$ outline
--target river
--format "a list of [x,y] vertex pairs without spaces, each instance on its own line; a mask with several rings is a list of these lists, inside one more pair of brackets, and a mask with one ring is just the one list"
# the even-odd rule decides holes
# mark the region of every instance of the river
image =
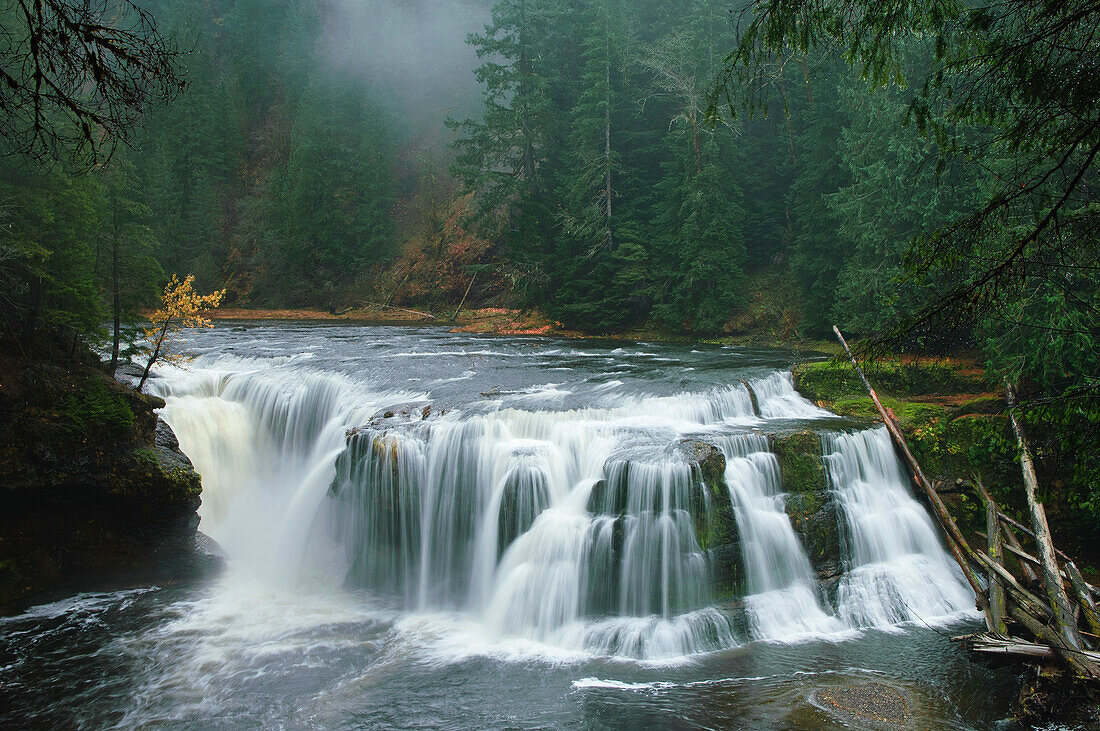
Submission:
[[[183,368],[162,367],[148,389],[168,400],[163,414],[204,479],[201,529],[220,543],[230,557],[224,574],[201,583],[81,595],[0,620],[0,725],[41,727],[296,728],[849,728],[863,723],[823,702],[828,690],[871,682],[893,689],[906,701],[913,729],[985,729],[1006,716],[1017,685],[1012,673],[971,661],[951,638],[981,626],[966,587],[922,505],[915,500],[883,430],[840,419],[803,399],[792,388],[789,369],[803,355],[789,350],[456,334],[439,328],[221,322],[213,329],[188,333],[187,349],[197,357]],[[777,439],[813,432],[813,463],[825,465],[816,499],[833,525],[838,559],[829,565],[792,522],[790,489],[776,453]],[[701,448],[725,466],[720,480],[708,477],[696,458]]]

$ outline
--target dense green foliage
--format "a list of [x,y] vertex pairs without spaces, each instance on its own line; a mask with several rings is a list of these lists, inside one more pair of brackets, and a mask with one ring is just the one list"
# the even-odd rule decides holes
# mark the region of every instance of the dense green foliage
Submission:
[[484,13],[485,27],[467,39],[481,98],[470,113],[432,110],[438,125],[406,118],[413,92],[374,66],[347,61],[347,23],[373,18],[333,2],[240,0],[149,2],[143,6],[180,50],[187,90],[170,106],[148,108],[129,148],[89,175],[76,176],[63,164],[43,168],[3,156],[0,258],[3,304],[13,322],[90,332],[110,308],[111,253],[119,252],[120,308],[141,306],[168,272],[195,272],[199,289],[227,288],[226,304],[329,307],[376,302],[438,306],[467,295],[471,304],[537,306],[569,328],[606,333],[644,324],[697,336],[760,331],[780,337],[827,334],[834,321],[851,334],[894,333],[893,345],[921,350],[980,346],[989,367],[1047,396],[1095,387],[1098,361],[1094,155],[1099,149],[1093,3],[1004,0],[979,8],[951,0],[884,8],[867,0],[764,0],[744,4],[746,15],[720,0],[465,0],[461,10]]
[[120,395],[109,391],[102,378],[89,377],[84,388],[79,394],[70,396],[64,405],[63,420],[68,430],[75,435],[85,435],[98,429],[110,433],[123,433],[133,425],[134,414],[131,408]]
[[[730,56],[710,108],[712,114],[767,108],[775,99],[774,71],[795,58],[832,57],[860,75],[850,96],[853,113],[842,129],[839,156],[849,178],[830,196],[840,235],[855,244],[841,271],[834,316],[859,331],[876,333],[877,347],[971,343],[980,346],[991,382],[1004,378],[1021,384],[1032,401],[1020,414],[1031,430],[1048,483],[1058,488],[1046,496],[1073,515],[1086,516],[1078,535],[1094,536],[1098,512],[1095,433],[1100,422],[1100,294],[1095,275],[1100,265],[1100,211],[1095,196],[1100,135],[1100,58],[1097,54],[1100,3],[1090,0],[994,0],[980,4],[951,0],[922,3],[884,3],[871,0],[753,0],[749,20]],[[869,104],[885,112],[877,123],[859,110]],[[881,124],[900,112],[914,125]],[[989,442],[986,454],[1011,452],[1005,445]]]
[[117,247],[120,277],[119,298],[123,312],[131,312],[156,297],[161,270],[154,256],[149,213],[128,156],[121,152],[95,175],[75,174],[64,165],[40,166],[18,157],[0,157],[0,269],[0,305],[7,328],[4,336],[32,334],[39,331],[98,335],[100,326],[112,306],[112,253]]

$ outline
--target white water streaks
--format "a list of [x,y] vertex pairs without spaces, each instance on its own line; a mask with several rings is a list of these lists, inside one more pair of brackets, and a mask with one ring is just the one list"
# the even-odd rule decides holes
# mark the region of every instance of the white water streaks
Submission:
[[[386,406],[425,400],[407,392],[376,393],[336,372],[306,369],[301,363],[234,359],[188,373],[167,369],[153,387],[169,402],[163,414],[204,479],[203,528],[226,548],[235,564],[288,585],[339,591],[346,584],[414,613],[447,612],[476,624],[487,642],[534,642],[564,650],[654,660],[681,658],[757,639],[779,640],[942,615],[965,607],[965,589],[943,560],[943,550],[925,512],[909,495],[892,452],[851,445],[879,443],[877,432],[829,437],[829,470],[847,528],[850,573],[842,577],[834,605],[819,584],[786,512],[778,465],[764,435],[742,433],[774,423],[831,417],[798,395],[782,371],[737,385],[669,395],[616,391],[609,407],[552,411],[556,398],[521,408],[417,417],[379,418]],[[726,455],[725,489],[712,490],[677,445],[692,434],[718,447]],[[714,577],[718,560],[743,562],[744,585],[736,596],[716,595]],[[700,536],[717,536],[718,501],[724,500],[737,525],[720,545],[703,545]],[[547,387],[528,387],[530,393],[547,394]]]
[[763,639],[782,639],[797,635],[835,632],[844,628],[838,620],[823,610],[809,560],[785,510],[779,467],[776,457],[769,451],[767,437],[754,434],[718,439],[717,443],[727,458],[725,477],[732,498],[740,536],[745,575],[745,603],[753,637]]
[[949,558],[927,512],[911,495],[903,469],[894,452],[887,430],[883,427],[852,434],[827,434],[824,439],[828,472],[843,511],[847,540],[842,543],[849,569],[840,584],[837,597],[838,614],[851,626],[883,626],[905,621],[918,621],[972,609],[973,601],[956,566]]
[[294,582],[303,578],[299,571],[324,565],[305,561],[310,550],[325,550],[308,544],[321,504],[335,477],[334,461],[346,448],[346,424],[366,419],[387,400],[365,391],[339,376],[287,368],[288,361],[231,360],[229,365],[251,367],[246,371],[198,370],[187,372],[169,369],[165,375],[152,383],[152,390],[168,401],[162,415],[177,436],[181,446],[203,478],[202,530],[219,542],[233,558],[243,560],[272,577]]

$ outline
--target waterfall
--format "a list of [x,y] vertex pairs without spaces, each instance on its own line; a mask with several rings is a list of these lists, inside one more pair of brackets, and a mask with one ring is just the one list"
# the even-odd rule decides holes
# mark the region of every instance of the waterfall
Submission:
[[[786,513],[778,462],[761,430],[774,420],[830,418],[794,391],[789,374],[776,372],[750,383],[668,396],[620,396],[603,407],[557,410],[506,408],[498,404],[421,418],[416,408],[392,416],[390,405],[424,401],[414,393],[375,393],[338,373],[309,371],[296,362],[234,361],[230,370],[167,371],[153,386],[168,402],[163,414],[204,479],[201,528],[224,545],[232,557],[288,584],[323,581],[368,592],[406,612],[456,612],[477,622],[488,638],[521,638],[577,651],[649,659],[672,658],[729,647],[754,639],[778,639],[950,614],[968,605],[965,589],[952,571],[927,515],[911,496],[883,430],[825,438],[830,483],[841,505],[847,567],[831,607]],[[724,485],[684,450],[685,440],[715,446],[725,458]],[[714,590],[724,562],[741,562],[744,603]]]
[[745,603],[753,636],[760,638],[780,638],[805,633],[835,632],[842,628],[841,624],[823,609],[808,557],[785,512],[778,460],[768,449],[767,437],[755,434],[723,439],[718,442],[727,459],[725,478],[731,494],[740,533],[745,572]]
[[842,544],[848,569],[837,591],[837,614],[850,626],[884,626],[904,621],[921,621],[973,608],[973,600],[956,565],[949,558],[928,513],[911,495],[904,470],[896,455],[886,427],[850,434],[830,434],[824,438],[828,474],[845,516],[846,539]]
[[152,390],[168,402],[162,414],[203,479],[203,501],[199,511],[201,529],[220,543],[234,557],[244,560],[271,577],[289,583],[304,580],[304,572],[328,573],[325,561],[311,561],[309,556],[331,549],[318,540],[313,528],[335,475],[335,461],[346,449],[344,424],[364,419],[384,402],[338,375],[266,367],[244,372],[200,371],[171,373],[152,382]]

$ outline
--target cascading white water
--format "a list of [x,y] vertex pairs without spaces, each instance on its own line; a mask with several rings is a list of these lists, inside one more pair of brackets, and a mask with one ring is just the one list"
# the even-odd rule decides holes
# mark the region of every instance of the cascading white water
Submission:
[[[738,613],[716,606],[712,591],[716,547],[699,544],[714,520],[714,495],[677,444],[687,435],[700,435],[726,456],[725,479],[741,539],[748,637],[775,639],[916,618],[898,609],[903,603],[927,617],[965,607],[965,591],[941,560],[944,553],[926,515],[895,478],[901,469],[891,451],[877,450],[877,432],[829,437],[829,471],[849,524],[851,573],[842,579],[835,611],[824,601],[803,548],[786,515],[777,462],[762,434],[728,434],[773,419],[810,419],[830,416],[795,393],[788,374],[776,373],[750,384],[670,396],[623,396],[610,407],[555,411],[506,408],[425,418],[376,418],[384,406],[419,400],[413,393],[376,394],[339,375],[306,371],[296,365],[245,361],[227,371],[168,372],[154,387],[169,402],[163,414],[204,479],[203,527],[236,558],[289,582],[320,576],[389,597],[407,611],[459,611],[479,622],[489,638],[517,637],[574,650],[651,659],[677,657],[738,644]],[[913,540],[897,547],[875,532],[897,512]],[[940,600],[915,604],[916,573],[930,566],[940,572],[926,574]]]
[[760,413],[764,418],[803,418],[812,419],[832,416],[829,412],[816,406],[804,398],[794,389],[792,373],[777,371],[764,378],[753,381],[751,385],[758,402]]
[[741,540],[745,574],[745,601],[753,637],[773,639],[806,633],[827,633],[842,629],[841,622],[823,610],[808,557],[786,514],[778,461],[769,450],[767,438],[759,433],[716,440],[727,459],[725,476],[732,498]]
[[220,371],[175,372],[152,382],[152,390],[168,401],[162,415],[178,437],[181,446],[203,478],[202,528],[234,557],[250,563],[270,577],[292,583],[304,579],[302,572],[326,566],[324,561],[307,561],[310,552],[329,550],[328,546],[309,545],[310,539],[319,537],[311,530],[335,475],[334,462],[345,449],[345,423],[366,419],[382,402],[377,395],[365,392],[340,376],[264,367],[234,374]]
[[829,434],[824,439],[828,473],[843,512],[847,538],[843,543],[848,569],[839,586],[837,596],[838,615],[850,626],[884,626],[904,621],[917,621],[950,614],[973,608],[973,600],[958,569],[949,558],[927,512],[911,495],[903,468],[895,453],[887,430],[882,427],[851,434]]
[[[709,566],[695,536],[696,520],[705,520],[701,492],[688,461],[661,454],[676,432],[647,427],[639,417],[588,411],[581,420],[571,413],[506,411],[416,426],[399,434],[365,430],[353,436],[350,448],[339,461],[335,492],[353,507],[344,512],[339,532],[351,550],[352,577],[358,585],[394,590],[419,609],[453,606],[481,616],[488,631],[500,636],[518,636],[579,650],[597,647],[649,657],[689,654],[699,650],[706,638],[732,637],[728,619],[704,612],[695,622],[690,614],[705,609],[709,598]],[[636,449],[640,443],[652,446],[658,461],[615,457],[616,451]]]

